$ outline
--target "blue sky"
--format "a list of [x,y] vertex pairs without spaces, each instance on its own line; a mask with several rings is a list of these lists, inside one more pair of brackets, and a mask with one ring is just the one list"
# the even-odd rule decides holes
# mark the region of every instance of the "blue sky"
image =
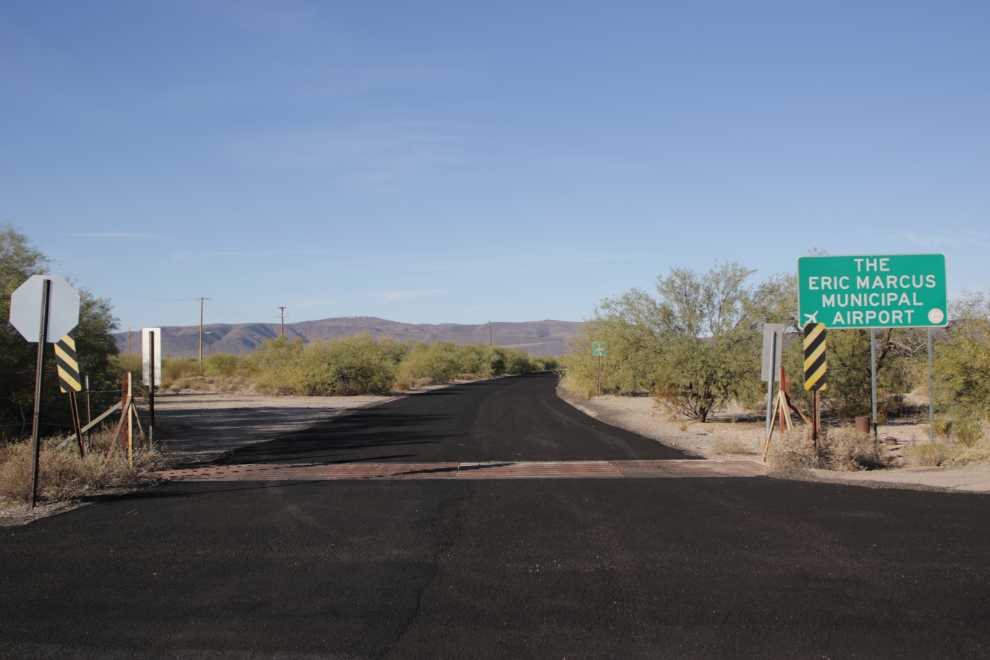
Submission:
[[765,274],[794,269],[796,258],[816,246],[833,254],[946,253],[950,292],[990,286],[990,5],[985,2],[585,2],[92,2],[0,2],[0,221],[12,222],[55,260],[53,269],[112,302],[123,326],[190,325],[198,322],[197,296],[207,297],[206,322],[274,321],[283,304],[291,322],[355,314],[426,323],[583,319],[600,299],[652,282],[673,266],[706,270],[717,261],[738,261]]

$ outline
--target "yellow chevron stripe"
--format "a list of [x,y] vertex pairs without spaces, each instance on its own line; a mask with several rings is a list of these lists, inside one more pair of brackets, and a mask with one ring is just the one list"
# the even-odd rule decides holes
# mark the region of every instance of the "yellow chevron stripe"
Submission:
[[[58,370],[60,379],[66,384],[70,386],[73,391],[81,391],[82,387],[80,383],[76,379],[73,374],[68,373],[62,369]],[[62,391],[66,391],[63,386]]]
[[825,352],[826,348],[826,343],[823,341],[813,354],[805,359],[805,370],[811,368],[817,360],[820,355]]
[[[826,374],[827,369],[827,365],[822,365],[816,372],[809,377],[806,378],[805,385],[805,390],[811,390],[820,379]],[[819,389],[825,389],[825,385],[823,387]]]
[[814,342],[825,330],[825,324],[816,324],[812,329],[811,334],[805,337],[805,342],[810,343]]

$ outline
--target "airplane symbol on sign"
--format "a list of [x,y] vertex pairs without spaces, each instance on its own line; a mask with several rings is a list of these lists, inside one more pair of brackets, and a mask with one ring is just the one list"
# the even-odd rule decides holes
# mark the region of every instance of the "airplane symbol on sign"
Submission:
[[805,314],[805,315],[808,319],[807,323],[812,323],[817,324],[817,314],[821,310],[817,310],[814,314]]

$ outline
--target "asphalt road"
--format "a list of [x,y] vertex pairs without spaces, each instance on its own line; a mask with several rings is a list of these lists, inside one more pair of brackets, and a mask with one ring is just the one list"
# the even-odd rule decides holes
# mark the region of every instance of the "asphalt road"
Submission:
[[[350,481],[170,484],[103,502],[23,527],[0,529],[0,657],[107,658],[984,658],[990,655],[990,497],[760,479],[741,478],[479,481]],[[231,457],[235,461],[374,461],[674,458],[678,454],[637,436],[597,423],[554,399],[552,377],[535,375],[463,386],[389,403]]]

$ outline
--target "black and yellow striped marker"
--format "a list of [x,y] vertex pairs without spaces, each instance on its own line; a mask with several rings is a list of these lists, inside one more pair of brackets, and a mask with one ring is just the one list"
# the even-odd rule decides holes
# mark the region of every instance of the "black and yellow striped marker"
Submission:
[[61,392],[66,393],[70,391],[82,391],[81,382],[74,340],[67,334],[55,344],[56,361]]
[[821,323],[815,324],[809,323],[804,328],[805,390],[827,390],[827,382],[826,373],[827,369],[826,354],[826,331],[825,324]]

